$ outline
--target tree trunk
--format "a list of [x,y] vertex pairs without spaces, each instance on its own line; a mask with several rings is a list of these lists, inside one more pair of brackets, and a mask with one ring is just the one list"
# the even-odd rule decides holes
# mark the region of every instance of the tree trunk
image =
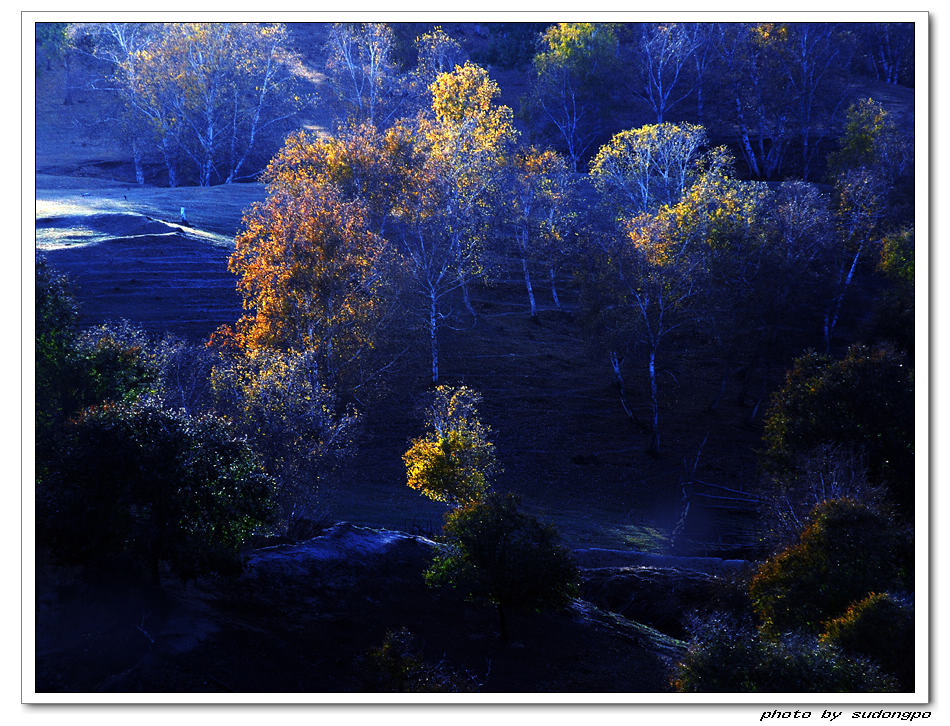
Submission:
[[702,124],[704,111],[703,92],[703,84],[701,76],[697,83],[696,89],[697,93],[697,115],[699,123]]
[[73,105],[72,84],[72,78],[70,58],[70,54],[68,48],[64,50],[63,62],[64,66],[64,105]]
[[621,369],[622,363],[616,351],[610,351],[609,356],[611,365],[618,387],[620,402],[625,415],[641,429],[645,428],[638,418],[628,405],[625,394],[625,387]]
[[177,175],[168,141],[167,135],[162,135],[162,147],[163,155],[168,175],[168,181],[169,187],[176,187],[178,183],[177,180]]
[[139,185],[144,185],[144,175],[141,158],[141,151],[135,138],[132,139],[132,146],[133,158],[136,182]]
[[651,397],[651,420],[652,428],[651,441],[649,452],[656,455],[659,451],[660,445],[658,396],[656,375],[655,356],[655,350],[651,348],[649,359],[649,370]]
[[839,294],[836,296],[832,310],[826,313],[824,326],[825,348],[826,353],[830,352],[831,339],[840,313],[840,309],[846,292],[853,279],[853,276],[860,256],[863,250],[863,245],[860,245],[853,258],[851,265],[843,283]]
[[526,257],[523,246],[521,257],[524,279],[528,296],[530,309],[530,317],[535,318],[537,313],[536,308],[536,304]]
[[463,277],[460,281],[460,286],[462,291],[464,303],[468,311],[474,319],[477,319],[477,315],[470,300],[469,292],[467,284]]
[[432,382],[437,383],[439,379],[438,342],[437,333],[437,302],[434,290],[430,292],[430,305],[429,324],[431,355],[431,366]]
[[556,282],[556,276],[554,267],[550,267],[549,269],[551,290],[552,296],[555,305],[559,310],[561,307],[557,293]]

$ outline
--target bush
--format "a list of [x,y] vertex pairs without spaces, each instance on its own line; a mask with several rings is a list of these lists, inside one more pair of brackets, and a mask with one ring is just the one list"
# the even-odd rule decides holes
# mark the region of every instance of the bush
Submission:
[[244,538],[270,520],[273,482],[264,475],[246,443],[235,438],[222,420],[211,416],[191,418],[145,402],[132,405],[106,404],[83,411],[67,426],[65,444],[52,477],[38,491],[40,514],[38,538],[60,561],[97,567],[130,561],[139,572],[158,582],[160,562],[167,562],[175,573],[188,578],[207,571],[233,571],[239,562],[238,555]]
[[724,615],[717,614],[693,624],[694,634],[684,658],[676,667],[672,685],[680,692],[744,693],[749,692],[885,692],[897,690],[897,684],[874,663],[861,658],[849,658],[836,648],[812,637],[788,636],[781,639],[769,639],[747,624],[740,623]]
[[806,354],[795,361],[782,388],[775,393],[765,419],[765,438],[768,467],[777,472],[793,470],[797,458],[822,445],[833,444],[865,452],[871,483],[886,484],[899,504],[912,512],[914,500],[914,389],[913,373],[903,355],[887,347],[872,348],[856,345],[849,349],[844,359],[837,361],[815,353]]
[[425,662],[412,634],[407,628],[387,632],[382,645],[370,653],[370,660],[378,683],[374,685],[373,691],[392,692],[474,692],[478,690],[478,684],[470,673],[457,671],[443,661],[432,664]]
[[886,284],[879,297],[869,333],[877,338],[891,341],[907,354],[912,362],[915,354],[915,236],[913,226],[885,236],[881,241],[880,256],[877,269]]
[[820,638],[821,642],[836,646],[848,653],[869,658],[880,664],[883,669],[897,678],[903,691],[914,691],[914,613],[912,605],[890,594],[882,593],[872,593],[862,600],[851,605],[845,614],[829,622]]
[[898,585],[910,570],[901,539],[888,519],[865,505],[846,499],[825,501],[817,506],[796,544],[762,564],[750,585],[750,594],[754,608],[761,619],[764,631],[773,635],[801,629],[818,635],[824,623],[843,614],[850,604],[865,597],[871,592],[885,590]]
[[444,527],[445,550],[436,557],[425,576],[430,585],[452,587],[461,590],[468,598],[493,603],[498,611],[502,638],[507,639],[506,611],[533,612],[564,607],[577,592],[578,572],[568,551],[558,544],[558,536],[555,529],[518,510],[518,500],[512,495],[493,494],[483,500],[465,505],[447,515]]
[[886,516],[893,511],[885,488],[868,482],[865,456],[841,445],[823,445],[797,457],[793,469],[779,473],[761,486],[760,498],[766,537],[777,547],[784,547],[797,541],[815,507],[826,500],[847,498],[861,503]]
[[51,444],[51,438],[56,425],[62,422],[70,405],[68,401],[68,388],[74,373],[74,349],[78,314],[75,301],[69,291],[67,278],[53,271],[42,257],[36,259],[35,288],[35,409],[38,452]]
[[105,402],[132,403],[144,395],[155,392],[160,376],[159,362],[153,350],[153,345],[142,329],[125,320],[103,324],[87,329],[76,339],[76,351],[78,366],[77,390],[75,404],[77,409]]

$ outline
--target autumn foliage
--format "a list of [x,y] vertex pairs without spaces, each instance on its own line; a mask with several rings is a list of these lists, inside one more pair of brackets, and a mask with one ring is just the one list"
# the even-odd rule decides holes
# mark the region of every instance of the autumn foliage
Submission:
[[413,440],[403,457],[406,468],[408,485],[431,499],[457,505],[463,505],[481,500],[491,489],[492,479],[498,469],[493,444],[488,440],[489,428],[480,421],[478,409],[481,403],[480,395],[465,386],[455,388],[443,385],[435,388],[426,407],[427,434]]

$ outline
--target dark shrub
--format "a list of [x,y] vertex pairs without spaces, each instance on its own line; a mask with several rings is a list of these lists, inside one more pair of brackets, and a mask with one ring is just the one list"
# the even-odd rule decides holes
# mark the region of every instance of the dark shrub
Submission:
[[567,550],[558,544],[558,536],[555,529],[518,510],[518,500],[512,495],[489,494],[486,499],[465,505],[447,515],[443,531],[447,548],[437,556],[425,577],[430,585],[446,585],[462,590],[467,597],[493,603],[498,609],[502,638],[507,638],[505,614],[508,610],[527,612],[564,607],[576,593],[578,576],[576,568]]
[[75,374],[75,356],[76,324],[78,315],[75,301],[69,291],[66,277],[53,271],[43,258],[37,258],[35,277],[35,409],[38,452],[48,451],[52,446],[52,438],[55,429],[67,414],[70,382]]
[[816,634],[821,632],[823,623],[844,613],[850,604],[862,599],[872,592],[888,589],[899,584],[910,570],[901,538],[888,518],[853,500],[841,499],[823,502],[816,507],[798,543],[763,563],[750,585],[750,596],[765,631],[774,634],[803,629]]
[[897,690],[897,682],[880,671],[877,665],[864,659],[847,657],[837,648],[807,636],[786,636],[781,639],[769,639],[748,624],[739,623],[728,616],[717,614],[693,623],[694,634],[684,658],[677,664],[672,684],[679,692],[707,692],[730,693],[763,692],[884,692]]
[[106,404],[83,411],[67,426],[63,448],[52,476],[38,491],[38,539],[61,561],[96,567],[132,561],[139,573],[158,581],[160,563],[167,562],[175,573],[187,578],[206,571],[231,571],[237,566],[240,547],[247,536],[269,520],[273,487],[245,442],[235,439],[223,420],[210,416],[192,418],[146,403],[132,405]]
[[425,661],[412,633],[406,627],[387,632],[382,645],[370,653],[370,661],[373,667],[376,683],[373,690],[388,692],[473,692],[478,690],[478,684],[470,674],[458,671],[443,661],[432,664]]
[[797,359],[787,375],[785,385],[774,394],[765,419],[765,440],[769,465],[774,471],[792,468],[797,458],[824,444],[842,445],[866,453],[869,480],[887,485],[898,502],[911,512],[914,501],[914,390],[913,373],[903,355],[887,347],[873,348],[852,345],[844,359],[837,361],[813,352]]
[[820,638],[821,642],[834,645],[848,653],[866,657],[877,661],[885,671],[894,675],[900,683],[901,690],[914,691],[914,611],[912,605],[892,595],[884,593],[873,593],[862,600],[851,605],[844,615],[829,622]]
[[78,338],[76,345],[78,369],[77,389],[74,404],[77,409],[104,402],[132,403],[144,395],[154,392],[160,376],[159,362],[153,351],[153,345],[142,329],[125,320],[87,328]]

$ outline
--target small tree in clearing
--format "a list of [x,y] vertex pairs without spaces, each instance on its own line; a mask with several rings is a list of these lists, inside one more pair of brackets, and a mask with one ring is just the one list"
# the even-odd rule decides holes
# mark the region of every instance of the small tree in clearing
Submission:
[[464,385],[457,388],[443,385],[436,388],[426,409],[427,431],[425,435],[412,441],[410,447],[403,456],[407,471],[407,485],[431,499],[457,505],[462,505],[481,500],[491,489],[491,480],[498,468],[492,443],[486,439],[490,429],[480,421],[478,411],[481,395]]

